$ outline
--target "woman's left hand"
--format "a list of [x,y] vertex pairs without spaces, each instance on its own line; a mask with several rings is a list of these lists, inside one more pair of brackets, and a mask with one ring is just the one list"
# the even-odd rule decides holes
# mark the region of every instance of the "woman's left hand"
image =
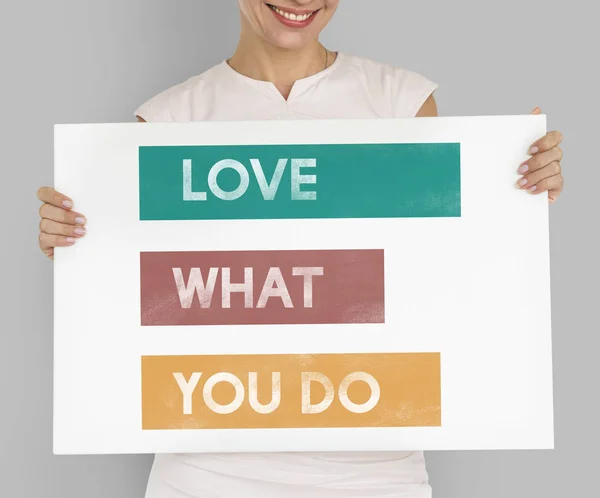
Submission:
[[[564,181],[561,166],[561,162],[563,154],[562,150],[559,146],[562,141],[562,134],[557,131],[551,131],[532,145],[528,152],[533,156],[519,166],[518,172],[523,177],[516,182],[518,187],[532,194],[538,194],[547,191],[549,202],[554,203],[562,192]],[[537,106],[531,114],[541,114],[541,111]]]

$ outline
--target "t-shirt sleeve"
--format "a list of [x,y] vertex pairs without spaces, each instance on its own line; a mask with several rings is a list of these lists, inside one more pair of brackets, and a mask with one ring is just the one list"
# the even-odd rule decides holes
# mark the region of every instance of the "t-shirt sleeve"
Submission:
[[170,98],[172,91],[169,90],[162,92],[143,103],[134,112],[134,116],[138,116],[149,122],[174,122],[175,120],[170,111]]
[[438,88],[438,84],[430,80],[424,76],[416,72],[404,69],[399,69],[397,75],[396,98],[394,107],[395,113],[395,117],[415,117],[422,106],[432,93]]

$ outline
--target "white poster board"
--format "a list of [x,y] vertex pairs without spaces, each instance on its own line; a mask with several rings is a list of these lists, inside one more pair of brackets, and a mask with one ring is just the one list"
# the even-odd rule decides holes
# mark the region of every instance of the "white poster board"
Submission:
[[88,234],[73,247],[55,250],[55,289],[54,451],[58,454],[493,449],[540,449],[553,447],[553,416],[547,195],[530,195],[515,187],[518,166],[526,159],[528,146],[546,133],[545,115],[371,120],[56,125],[55,131],[55,188],[73,198],[76,210],[88,218]]

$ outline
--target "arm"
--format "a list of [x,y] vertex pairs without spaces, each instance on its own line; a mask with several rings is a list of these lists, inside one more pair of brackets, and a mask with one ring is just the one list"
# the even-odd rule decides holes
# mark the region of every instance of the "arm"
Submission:
[[433,93],[424,103],[418,112],[416,117],[438,117],[438,112],[437,105]]

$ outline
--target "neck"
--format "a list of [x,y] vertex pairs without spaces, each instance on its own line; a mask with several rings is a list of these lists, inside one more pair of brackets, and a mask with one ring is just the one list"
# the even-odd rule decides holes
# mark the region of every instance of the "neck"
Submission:
[[294,50],[284,49],[268,43],[247,30],[242,29],[242,36],[234,54],[228,61],[229,65],[238,72],[253,79],[272,82],[283,96],[287,100],[295,81],[315,74],[325,69],[327,59],[331,63],[334,57],[328,53],[322,44],[317,40],[300,49]]

